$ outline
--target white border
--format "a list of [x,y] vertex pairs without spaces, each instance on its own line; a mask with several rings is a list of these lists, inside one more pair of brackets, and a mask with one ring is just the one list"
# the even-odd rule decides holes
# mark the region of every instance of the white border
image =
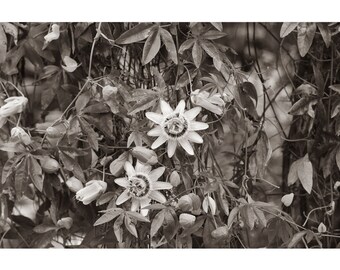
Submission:
[[117,22],[124,21],[220,21],[236,22],[245,21],[251,22],[255,21],[268,22],[293,21],[336,21],[340,19],[339,11],[340,2],[333,0],[235,0],[130,0],[117,1],[113,0],[56,0],[52,1],[40,0],[21,0],[9,1],[4,0],[1,4],[1,10],[0,21],[113,21]]

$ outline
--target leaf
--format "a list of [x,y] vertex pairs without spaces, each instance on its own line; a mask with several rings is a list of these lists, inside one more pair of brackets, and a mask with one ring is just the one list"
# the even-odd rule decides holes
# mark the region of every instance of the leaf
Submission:
[[317,89],[311,85],[306,83],[302,84],[294,91],[295,96],[296,95],[308,96],[311,95],[317,95],[318,93]]
[[297,26],[299,24],[296,22],[284,22],[281,27],[280,32],[280,38],[283,38],[290,34]]
[[331,31],[327,24],[325,23],[317,23],[317,26],[320,32],[326,46],[326,48],[329,48],[331,41]]
[[230,227],[231,229],[232,225],[237,217],[240,209],[239,207],[234,207],[231,211],[228,218],[228,222],[227,223],[229,229]]
[[145,39],[149,36],[150,32],[153,28],[153,25],[148,23],[140,23],[131,29],[123,33],[116,41],[117,44],[128,44],[137,42]]
[[1,23],[3,28],[5,32],[13,37],[15,45],[17,45],[18,39],[18,28],[14,25],[10,23],[4,22],[2,23]]
[[42,169],[40,165],[37,161],[36,159],[31,156],[28,156],[28,161],[29,175],[31,179],[31,180],[37,189],[41,192],[42,192],[43,186],[43,182],[44,180],[42,176]]
[[220,56],[218,48],[210,41],[202,40],[199,42],[201,46],[204,50],[210,57],[219,61],[220,62],[222,62],[222,60]]
[[298,161],[295,161],[291,164],[288,175],[288,184],[287,182],[288,186],[294,185],[293,184],[299,179],[298,176],[297,171],[299,167],[300,160],[296,160]]
[[126,228],[131,234],[137,238],[138,238],[138,234],[134,223],[131,220],[128,215],[125,215],[124,219],[124,223]]
[[189,40],[185,40],[181,45],[178,51],[179,54],[181,54],[186,50],[187,50],[193,46],[195,41],[195,39],[187,39]]
[[309,97],[311,98],[306,97],[302,97],[302,98],[293,104],[293,105],[288,112],[289,114],[294,115],[302,115],[306,114],[306,113],[313,118],[315,117],[315,113],[312,107],[314,105],[317,103],[317,99],[315,98]]
[[82,110],[83,113],[94,114],[98,114],[107,113],[111,111],[108,105],[104,103],[98,102],[98,103],[88,106]]
[[85,91],[87,92],[82,93],[77,99],[75,103],[75,107],[77,111],[77,113],[80,113],[85,107],[91,99],[91,93],[89,91]]
[[220,22],[211,22],[211,23],[217,30],[222,31],[223,31],[223,24]]
[[336,84],[329,86],[329,88],[335,91],[340,94],[340,84]]
[[112,162],[111,163],[109,169],[110,169],[110,173],[117,177],[118,176],[122,173],[124,169],[124,165],[128,158],[128,152],[124,152],[116,159]]
[[192,51],[192,56],[194,63],[197,68],[199,68],[199,67],[201,63],[203,53],[202,49],[198,43],[198,41],[196,41],[193,46]]
[[119,208],[113,208],[115,209],[110,209],[106,212],[95,222],[93,226],[96,226],[109,222],[114,219],[118,216],[123,212],[123,210]]
[[97,134],[87,121],[81,117],[77,117],[78,121],[83,132],[87,137],[90,147],[96,151],[98,151],[98,138]]
[[15,185],[14,183],[17,198],[20,199],[22,196],[25,190],[23,188],[24,184],[27,184],[28,176],[29,178],[28,174],[27,161],[25,157],[17,164],[17,165],[15,169]]
[[6,59],[7,45],[7,39],[6,35],[2,26],[0,24],[0,64],[4,63]]
[[84,183],[85,181],[85,177],[82,169],[77,161],[68,154],[65,152],[61,151],[59,154],[59,156],[64,165],[65,169],[69,171],[73,172],[74,176],[78,179]]
[[163,224],[163,232],[165,237],[168,242],[170,242],[176,234],[178,230],[178,219],[176,214],[173,209],[169,209],[165,212],[165,216]]
[[143,100],[136,102],[136,104],[130,108],[130,109],[128,112],[129,115],[132,115],[137,113],[141,111],[147,110],[148,109],[154,105],[157,99],[158,98],[154,95],[147,95]]
[[294,197],[294,193],[292,193],[284,195],[281,199],[281,202],[287,207],[288,207],[292,204]]
[[297,28],[298,33],[297,42],[300,55],[303,57],[307,54],[312,44],[316,31],[316,24],[314,23],[299,23],[298,27]]
[[272,154],[272,148],[269,140],[266,133],[262,131],[261,130],[259,139],[256,146],[256,154],[255,152],[256,158],[257,170],[261,178],[264,178],[265,172],[265,170],[270,159]]
[[291,240],[288,244],[287,248],[292,248],[296,246],[302,239],[307,233],[306,229],[305,231],[301,231],[295,234],[294,235]]
[[98,206],[108,203],[110,201],[115,197],[115,193],[113,192],[108,192],[103,194],[97,199],[96,204]]
[[142,61],[142,65],[146,65],[148,63],[155,57],[158,52],[160,48],[160,38],[159,27],[156,27],[147,39],[145,43],[143,48]]
[[163,210],[158,213],[157,214],[153,219],[151,224],[150,235],[151,238],[156,234],[162,225],[165,217],[165,211],[167,210]]
[[338,167],[339,171],[340,169],[340,148],[338,145],[336,152],[336,163]]
[[114,233],[119,243],[120,241],[120,244],[123,240],[123,229],[121,227],[122,223],[123,225],[124,219],[124,215],[120,215],[116,220],[114,223],[113,230],[114,228]]
[[136,219],[138,221],[144,222],[148,222],[149,224],[150,220],[146,217],[145,217],[139,213],[131,211],[126,211],[127,216],[128,215],[134,219]]
[[54,225],[40,224],[36,226],[33,229],[33,231],[40,234],[45,233],[49,231],[53,231],[58,229],[58,227]]
[[246,82],[248,81],[242,83],[242,91],[246,94],[250,96],[255,102],[255,108],[257,105],[258,101],[258,97],[256,89],[254,85],[250,82]]
[[308,154],[306,154],[301,160],[298,165],[297,173],[300,181],[305,190],[310,194],[312,189],[313,183],[313,168],[312,164],[309,159]]
[[173,39],[170,33],[164,29],[162,28],[160,28],[160,34],[162,41],[164,44],[167,50],[169,56],[172,61],[176,64],[178,64],[177,53],[176,47],[174,43]]
[[147,164],[154,165],[157,163],[158,163],[158,158],[156,153],[152,150],[145,147],[139,146],[137,146],[132,149],[131,154],[140,161]]
[[259,222],[263,227],[267,227],[267,220],[265,216],[263,211],[259,209],[258,209],[255,207],[253,207],[254,212],[257,218],[257,219]]
[[213,40],[221,38],[227,35],[226,33],[219,31],[214,30],[210,30],[201,35],[202,38],[210,40]]

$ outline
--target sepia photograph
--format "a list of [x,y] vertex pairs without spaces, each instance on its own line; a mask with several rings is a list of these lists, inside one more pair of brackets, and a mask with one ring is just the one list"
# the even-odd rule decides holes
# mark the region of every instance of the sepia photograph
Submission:
[[150,249],[170,250],[189,249],[210,251],[256,249],[276,249],[338,249],[340,243],[340,23],[325,20],[267,21],[236,21],[205,19],[199,20],[133,20],[126,21],[104,20],[9,20],[0,22],[0,250],[62,249],[82,250],[111,250],[108,256],[119,256],[114,250],[144,250],[142,256]]

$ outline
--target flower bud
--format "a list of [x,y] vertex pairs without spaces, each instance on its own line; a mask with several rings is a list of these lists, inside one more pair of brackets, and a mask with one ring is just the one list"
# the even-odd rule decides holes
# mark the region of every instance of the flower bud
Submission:
[[66,184],[71,191],[76,193],[77,192],[83,188],[83,185],[81,181],[76,178],[76,177],[73,176],[67,180],[66,183]]
[[72,227],[73,223],[73,219],[70,217],[64,217],[57,221],[57,226],[60,228],[66,228],[68,230]]
[[29,145],[32,141],[31,142],[31,137],[20,127],[15,127],[11,129],[11,138],[15,140],[20,141],[26,145]]
[[53,110],[49,112],[45,117],[45,122],[53,122],[60,118],[62,116],[62,112],[59,110]]
[[201,201],[199,196],[193,193],[191,193],[187,195],[191,198],[192,202],[192,207],[193,207],[191,211],[193,214],[198,215],[201,213]]
[[325,224],[321,222],[318,227],[318,232],[321,233],[325,233],[327,231],[327,227],[324,225]]
[[212,230],[211,236],[216,239],[218,239],[226,237],[228,234],[228,230],[229,232],[228,226],[224,225],[226,226],[219,227],[213,231]]
[[171,182],[172,186],[177,187],[179,184],[180,186],[181,181],[180,177],[177,171],[173,171],[170,176],[170,184]]
[[193,209],[192,202],[193,204],[191,197],[189,195],[185,195],[183,196],[182,196],[179,200],[177,205],[179,209],[181,209],[183,211],[190,211]]
[[103,181],[99,180],[92,180],[87,183],[85,187],[80,190],[76,193],[76,199],[83,202],[84,205],[87,205],[98,198],[101,194],[105,192],[107,187],[107,183]]
[[67,129],[67,123],[66,123],[63,122],[58,124],[47,128],[46,130],[46,134],[48,138],[60,138],[66,133]]
[[190,214],[185,213],[181,213],[183,214],[180,214],[179,218],[179,222],[181,226],[185,229],[189,228],[194,225],[196,218],[195,216]]
[[141,146],[137,146],[132,149],[132,155],[142,162],[147,164],[152,165],[156,164],[158,162],[158,158],[155,152],[154,151]]
[[75,60],[68,56],[66,56],[63,59],[63,63],[64,61],[65,65],[61,65],[64,70],[71,73],[75,71],[79,66]]
[[45,157],[41,162],[41,166],[43,170],[47,173],[54,173],[58,171],[60,167],[58,161],[50,157]]
[[113,95],[117,93],[118,89],[117,87],[114,87],[110,85],[105,85],[107,86],[103,87],[102,91],[103,97],[104,100],[108,100],[109,99],[111,95]]
[[220,94],[216,94],[210,95],[210,93],[206,91],[200,91],[199,89],[194,91],[191,94],[191,101],[196,105],[204,108],[218,115],[222,115],[223,113],[223,108],[225,105],[225,103],[222,98]]
[[210,210],[213,216],[214,215],[216,214],[216,204],[215,200],[208,195],[208,196],[205,197],[202,204],[202,207],[205,212],[208,213],[209,209],[210,209]]

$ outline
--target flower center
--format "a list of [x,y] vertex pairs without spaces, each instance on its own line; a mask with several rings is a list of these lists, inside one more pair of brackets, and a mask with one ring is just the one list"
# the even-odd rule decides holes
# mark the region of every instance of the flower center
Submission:
[[146,176],[142,175],[135,175],[129,178],[129,186],[128,188],[131,196],[140,198],[144,197],[149,193],[150,189],[150,183],[149,179]]
[[177,113],[174,115],[167,117],[164,123],[164,130],[169,136],[174,137],[179,137],[181,136],[187,131],[188,127],[188,123],[186,119],[182,116]]

